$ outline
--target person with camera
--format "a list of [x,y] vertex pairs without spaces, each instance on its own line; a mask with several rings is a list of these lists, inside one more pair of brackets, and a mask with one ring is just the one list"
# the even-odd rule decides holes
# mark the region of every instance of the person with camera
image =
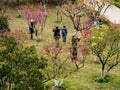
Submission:
[[72,61],[73,61],[77,60],[77,56],[78,52],[77,53],[78,47],[78,42],[80,41],[80,37],[76,37],[76,35],[73,35],[72,38],[72,52],[71,53],[72,57]]
[[35,25],[33,21],[33,19],[31,19],[29,25],[29,30],[31,37],[32,40],[33,38],[33,36]]

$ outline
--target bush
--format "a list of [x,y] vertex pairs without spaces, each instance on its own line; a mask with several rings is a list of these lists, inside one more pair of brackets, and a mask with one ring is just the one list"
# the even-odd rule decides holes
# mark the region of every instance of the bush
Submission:
[[10,31],[9,27],[8,26],[8,22],[7,18],[2,16],[1,18],[0,16],[0,31],[4,32],[5,31]]
[[120,1],[117,1],[117,0],[112,3],[119,8],[120,8]]
[[110,20],[106,18],[103,17],[103,23],[109,25],[110,25]]
[[[68,2],[64,0],[48,0],[48,3],[53,4],[58,4],[60,2]],[[77,0],[69,0],[73,3]]]
[[95,80],[95,82],[102,83],[107,83],[111,81],[112,82],[114,78],[115,80],[115,76],[111,75],[110,77],[110,75],[106,75],[104,79],[97,77],[93,80]]

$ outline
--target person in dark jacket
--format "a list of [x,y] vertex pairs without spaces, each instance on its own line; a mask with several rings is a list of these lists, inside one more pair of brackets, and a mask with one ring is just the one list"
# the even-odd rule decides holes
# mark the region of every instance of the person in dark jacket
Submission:
[[35,28],[34,23],[32,19],[31,20],[29,24],[29,30],[31,37],[32,40],[33,38],[34,28],[34,26]]
[[56,47],[59,47],[59,43],[60,35],[60,30],[58,26],[53,29],[54,35],[54,37],[56,41]]
[[57,27],[53,29],[54,34],[54,38],[57,40],[59,40],[60,36],[60,30],[58,26]]

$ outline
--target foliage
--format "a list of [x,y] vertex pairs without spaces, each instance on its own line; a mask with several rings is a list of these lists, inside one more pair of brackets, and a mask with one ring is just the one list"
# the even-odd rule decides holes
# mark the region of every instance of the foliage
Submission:
[[24,47],[18,44],[14,39],[15,38],[9,37],[3,37],[1,41],[0,56],[1,56],[0,61],[1,65],[0,66],[0,81],[1,85],[0,87],[2,90],[6,88],[4,87],[8,87],[9,90],[17,89],[18,90],[29,90],[27,89],[37,90],[44,89],[44,85],[43,83],[44,77],[41,71],[42,69],[46,67],[46,59],[43,57],[39,57],[37,52],[36,51],[34,46],[26,47]]
[[77,0],[46,0],[48,1],[48,3],[53,4],[57,4],[60,3],[58,4],[62,3],[60,4],[65,3],[72,2],[73,3]]
[[[47,13],[45,7],[44,10],[45,8],[44,12],[41,11],[37,9],[33,6],[31,5],[32,6],[27,5],[29,6],[25,5],[27,6],[22,6],[22,10],[24,15],[28,21],[28,25],[31,19],[33,19],[33,21],[35,24],[35,31],[36,37],[40,31],[40,36],[41,35],[42,35],[45,25],[47,18]],[[39,8],[38,6],[37,8]],[[39,29],[40,27],[40,30]]]
[[104,24],[109,25],[110,25],[111,21],[110,23],[110,20],[104,17],[102,17],[103,21]]
[[113,2],[114,5],[120,8],[120,1],[117,1],[117,0]]
[[5,0],[1,0],[1,4],[3,5],[10,4],[8,5],[13,5],[17,4],[17,1],[19,1],[20,4],[31,3],[38,3],[38,0]]
[[14,37],[14,39],[20,43],[24,43],[24,41],[25,41],[27,37],[26,32],[22,30],[16,30],[18,29],[14,30],[13,30],[9,32],[5,31],[7,32],[2,33],[1,37],[6,36],[10,37]]
[[[81,36],[84,36],[84,31],[89,29],[94,26],[95,26],[97,25],[93,25],[96,19],[100,20],[98,19],[100,19],[99,17],[101,12],[105,6],[107,4],[104,4],[108,1],[106,0],[101,0],[100,3],[98,1],[94,0],[90,0],[89,2],[81,0],[75,0],[77,1],[73,3],[69,2],[68,4],[63,4],[62,7],[62,13],[70,19],[73,25],[74,31],[75,29],[75,33],[76,35],[78,30],[79,32],[80,30]],[[105,8],[104,13],[107,9],[111,4],[111,2],[108,2],[108,6]],[[85,4],[88,3],[88,5]],[[97,11],[96,9],[97,6]]]
[[88,2],[89,4],[88,3],[89,7],[93,9],[93,10],[97,10],[98,12],[95,14],[98,16],[100,16],[100,14],[103,10],[103,15],[108,8],[109,7],[112,5],[113,0],[102,0],[98,1],[94,0],[91,0]]
[[120,33],[119,29],[112,26],[111,28],[101,28],[97,30],[95,29],[92,33],[92,34],[87,40],[88,46],[89,44],[92,51],[92,53],[98,57],[101,64],[102,73],[101,74],[101,78],[104,78],[105,76],[105,71],[106,73],[109,72],[111,70],[112,70],[113,67],[117,66],[120,62],[119,58],[120,59],[119,55],[120,57]]
[[61,87],[64,80],[65,79],[70,75],[75,72],[80,71],[78,70],[84,67],[84,65],[85,61],[88,54],[89,50],[85,45],[79,45],[78,54],[78,58],[75,60],[72,59],[72,53],[71,48],[73,47],[62,47],[62,46],[58,48],[55,47],[53,43],[52,44],[44,48],[46,49],[44,51],[46,52],[43,54],[46,54],[49,60],[48,59],[48,64],[47,68],[45,68],[44,72],[46,77],[48,81],[52,79],[54,79],[55,86],[57,87]]
[[0,30],[1,32],[10,31],[8,24],[8,22],[7,17],[5,17],[1,16],[0,19]]
[[[77,31],[81,31],[81,28],[83,30],[86,26],[86,22],[88,22],[88,17],[87,19],[86,14],[87,8],[84,2],[78,0],[73,4],[70,2],[67,4],[62,5],[62,10],[63,14],[69,18],[72,22],[73,24],[73,28],[77,30]],[[83,24],[85,25],[80,25]],[[82,20],[83,19],[85,20]]]
[[[113,80],[109,80],[109,82],[107,83],[99,83],[92,81],[94,82],[90,82],[90,79],[94,80],[91,78],[98,73],[99,74],[98,77],[100,74],[100,65],[93,64],[93,57],[90,53],[90,55],[87,59],[86,64],[85,62],[85,67],[80,70],[77,72],[70,75],[68,76],[70,77],[66,78],[62,85],[63,86],[68,90],[91,90],[89,89],[94,90],[119,90],[120,86],[119,83],[120,85],[120,73],[119,75],[120,69],[119,70],[120,66],[120,65],[119,65],[112,70],[111,74],[115,74],[117,77],[117,78]],[[43,40],[41,43],[37,43],[33,41],[27,39],[27,45],[29,45],[33,44],[37,47],[38,51],[40,49],[42,53],[45,50],[41,50],[46,43],[51,42],[51,40],[53,40],[52,36],[52,32],[49,30],[52,30],[53,26],[51,26],[57,24],[54,21],[55,9],[53,9],[55,8],[51,9],[50,16],[48,18],[46,31],[44,33],[46,38],[45,39],[45,43]],[[15,28],[16,27],[20,29],[26,29],[27,27],[25,23],[27,22],[23,20],[25,19],[19,19],[19,22],[15,23],[18,19],[13,17],[12,22],[11,24],[10,22],[11,28]],[[64,45],[67,46],[70,42],[71,36],[73,32],[72,33],[71,29],[72,31],[71,24],[67,18],[63,17],[64,18],[64,22],[66,26],[67,25],[69,31],[68,38],[68,42]],[[15,15],[15,11],[13,8],[9,10],[8,14],[15,16],[16,14]],[[48,86],[52,86],[54,85],[53,80],[49,82],[51,82],[53,83]],[[9,13],[9,12],[13,12],[14,10],[14,13]],[[17,33],[18,32],[14,33],[14,35],[17,34]],[[12,31],[16,31],[16,29],[15,29]],[[26,30],[23,31],[27,32]],[[27,35],[29,34],[27,33],[26,33]],[[48,89],[47,89],[45,90],[50,90]],[[6,88],[5,90],[7,90]],[[110,76],[111,78],[111,75]]]
[[111,79],[109,75],[105,75],[107,76],[103,79],[104,78],[96,78],[95,81],[101,83],[106,83],[110,81]]
[[[39,23],[40,23],[44,22],[47,16],[47,13],[45,12],[39,11],[41,10],[37,10],[33,7],[35,6],[22,6],[23,14],[24,14],[26,19],[29,20],[33,19],[36,24]],[[39,8],[39,7],[38,6],[38,8]]]

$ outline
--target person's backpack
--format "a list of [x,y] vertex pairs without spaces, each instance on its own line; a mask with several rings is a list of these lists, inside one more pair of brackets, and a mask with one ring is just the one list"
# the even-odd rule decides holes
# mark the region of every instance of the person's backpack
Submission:
[[31,31],[33,29],[30,23],[29,25],[29,30]]
[[64,29],[62,29],[62,35],[65,35],[66,33]]

